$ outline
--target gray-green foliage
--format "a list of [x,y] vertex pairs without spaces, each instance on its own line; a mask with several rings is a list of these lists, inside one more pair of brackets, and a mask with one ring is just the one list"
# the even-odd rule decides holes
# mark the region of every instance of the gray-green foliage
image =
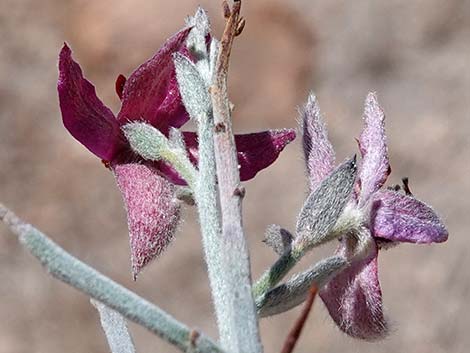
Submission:
[[331,240],[331,231],[347,204],[351,195],[356,178],[356,157],[353,157],[337,167],[327,178],[325,178],[317,188],[313,190],[306,200],[297,220],[296,231],[294,246],[303,250],[307,250]]

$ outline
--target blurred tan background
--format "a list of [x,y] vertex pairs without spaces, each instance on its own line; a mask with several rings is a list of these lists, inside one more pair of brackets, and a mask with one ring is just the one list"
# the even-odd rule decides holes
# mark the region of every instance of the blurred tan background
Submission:
[[[386,113],[392,169],[390,185],[409,175],[413,192],[440,212],[450,231],[450,240],[441,246],[402,246],[380,254],[380,272],[386,310],[393,328],[388,339],[374,344],[352,340],[337,330],[319,299],[295,352],[427,352],[466,352],[470,343],[469,235],[470,185],[470,2],[465,0],[317,1],[245,0],[243,12],[248,24],[235,46],[231,71],[231,97],[236,106],[235,127],[238,132],[296,126],[296,107],[303,102],[309,90],[316,91],[340,160],[358,151],[354,139],[360,132],[363,101],[368,90],[375,90]],[[56,96],[57,55],[64,40],[70,44],[87,77],[96,85],[98,95],[117,112],[119,103],[114,91],[114,78],[120,73],[127,75],[158,48],[164,39],[177,30],[199,2],[210,12],[216,34],[222,32],[220,1],[194,0],[164,1],[0,0],[0,200],[48,234],[68,251],[151,300],[181,320],[215,337],[216,333],[194,209],[187,208],[175,242],[162,257],[147,268],[136,283],[131,281],[126,221],[121,199],[111,174],[63,129]],[[108,352],[108,348],[98,323],[97,314],[84,295],[49,277],[32,257],[25,252],[2,224],[0,229],[0,353]],[[250,244],[255,278],[276,258],[261,242],[265,226],[275,222],[292,229],[306,190],[299,140],[287,148],[275,165],[248,183],[244,209],[246,230]],[[284,337],[298,314],[298,309],[261,322],[265,352],[279,353]],[[130,324],[139,353],[177,351],[136,325]],[[303,267],[333,250],[327,246],[304,260]]]

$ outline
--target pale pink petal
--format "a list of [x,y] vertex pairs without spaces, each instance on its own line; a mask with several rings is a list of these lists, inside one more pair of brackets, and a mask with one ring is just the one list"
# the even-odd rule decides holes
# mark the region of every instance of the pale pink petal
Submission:
[[112,165],[117,183],[122,193],[126,209],[130,236],[132,270],[135,279],[142,268],[163,252],[173,238],[179,220],[180,212],[179,204],[175,198],[175,186],[158,174],[154,168],[142,164],[133,163],[127,164]]
[[310,190],[313,191],[321,182],[335,167],[335,156],[333,148],[328,138],[326,127],[320,113],[320,109],[315,96],[312,93],[308,98],[307,103],[301,111],[304,155],[309,179]]
[[122,96],[122,107],[118,117],[121,124],[134,120],[145,120],[166,134],[170,126],[179,127],[186,122],[189,118],[182,103],[181,98],[177,84],[175,70],[173,62],[173,53],[185,50],[185,43],[190,27],[182,30],[166,41],[166,42],[153,57],[136,69],[127,80],[123,87]]
[[[333,279],[320,291],[320,295],[324,302],[331,316],[340,329],[352,337],[368,340],[376,340],[384,337],[387,333],[387,323],[384,317],[382,305],[382,295],[380,285],[378,279],[378,249],[374,244],[374,248],[367,260],[353,261],[351,265]],[[341,242],[339,252],[344,254],[346,251],[346,245]]]
[[65,43],[59,55],[59,77],[57,86],[61,111],[64,125],[69,132],[80,142],[93,153],[100,158],[109,161],[113,159],[116,153],[125,143],[118,123],[110,109],[105,106],[96,95],[95,88],[90,82],[83,77],[82,71],[78,63],[73,60],[70,49]]
[[426,243],[443,242],[447,240],[448,236],[447,230],[440,218],[431,207],[413,197],[391,190],[383,190],[374,194],[374,201],[372,206],[371,219],[371,227],[374,236],[396,242]]
[[361,191],[359,197],[359,205],[364,205],[373,193],[380,189],[385,182],[390,173],[390,169],[385,132],[385,115],[378,103],[377,98],[375,93],[369,93],[365,101],[364,120],[364,127],[359,139],[359,145],[362,156],[362,162],[359,176]]

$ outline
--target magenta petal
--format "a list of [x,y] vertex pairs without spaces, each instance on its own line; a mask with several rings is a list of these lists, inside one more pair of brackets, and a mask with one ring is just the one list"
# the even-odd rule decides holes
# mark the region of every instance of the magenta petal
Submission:
[[363,205],[373,193],[380,189],[385,182],[390,172],[390,168],[387,149],[385,131],[385,115],[378,103],[377,98],[375,93],[369,93],[365,101],[364,120],[364,127],[359,139],[359,145],[363,160],[359,174],[361,188],[360,199],[360,205]]
[[175,199],[175,190],[174,186],[158,174],[154,168],[141,164],[122,164],[112,166],[119,187],[122,193],[126,208],[130,238],[132,268],[134,279],[142,268],[162,253],[173,238],[180,214],[179,204]]
[[[341,330],[353,337],[368,340],[376,340],[384,337],[387,333],[387,323],[384,318],[382,303],[382,295],[380,285],[378,279],[378,249],[375,247],[373,252],[367,259],[354,262],[346,269],[338,275],[332,280],[320,291],[320,295],[333,319]],[[344,252],[346,247],[343,242],[340,247],[340,251]]]
[[164,175],[167,180],[176,185],[178,185],[182,186],[187,185],[186,181],[184,180],[172,166],[165,162],[161,161],[157,161],[153,163],[153,164],[156,169],[158,169],[161,174]]
[[160,130],[166,133],[169,126],[179,127],[186,122],[189,118],[183,106],[176,81],[176,76],[173,61],[173,53],[177,52],[184,49],[186,39],[191,28],[187,28],[182,30],[169,39],[165,43],[152,58],[137,68],[131,75],[125,83],[122,94],[122,107],[117,119],[122,123],[134,120],[145,120]]
[[401,193],[389,190],[378,191],[374,196],[374,202],[372,207],[371,222],[371,227],[374,233],[374,236],[397,242],[425,243],[442,242],[446,241],[448,237],[448,233],[444,225],[438,216],[431,207],[418,200],[411,196],[405,195]]
[[[284,129],[280,130],[271,130],[262,132],[247,134],[235,135],[235,140],[240,168],[240,180],[245,181],[251,179],[261,170],[272,164],[286,145],[295,139],[295,131],[292,129]],[[193,132],[183,132],[184,141],[186,145],[189,158],[194,165],[197,166],[199,154],[198,151],[198,143],[197,134]],[[187,185],[171,166],[161,162],[157,162],[156,165],[160,172],[166,176],[168,180],[178,185]]]
[[308,98],[307,103],[301,112],[303,139],[303,147],[310,187],[312,192],[321,182],[335,168],[335,156],[333,148],[328,138],[327,132],[324,121],[322,120],[318,103],[315,96],[312,93]]
[[84,78],[80,66],[72,58],[70,49],[65,43],[59,55],[59,68],[58,91],[61,111],[64,125],[73,136],[93,153],[102,159],[109,161],[113,159],[116,151],[123,142],[121,132],[118,123],[110,109],[105,106],[96,95],[95,88],[89,81]]
[[272,164],[286,145],[295,139],[296,135],[294,129],[284,129],[280,130],[271,130],[255,133],[235,135],[235,141],[238,154],[238,159],[240,167],[240,177],[241,181],[245,181],[251,179],[261,170]]

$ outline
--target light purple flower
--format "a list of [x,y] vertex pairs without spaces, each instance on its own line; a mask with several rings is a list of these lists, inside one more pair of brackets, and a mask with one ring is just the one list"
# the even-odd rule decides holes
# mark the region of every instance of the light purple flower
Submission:
[[[117,117],[106,107],[96,95],[94,86],[84,78],[80,66],[73,60],[70,48],[65,43],[59,55],[59,68],[58,91],[61,111],[64,125],[73,136],[94,154],[100,158],[113,172],[125,203],[130,236],[132,270],[135,278],[142,268],[161,253],[173,238],[180,215],[180,207],[175,195],[175,185],[185,185],[185,183],[171,167],[162,162],[153,162],[145,161],[133,153],[120,128],[131,121],[144,121],[155,127],[168,136],[171,127],[179,128],[188,121],[189,117],[182,103],[177,83],[172,54],[179,52],[190,57],[191,55],[186,47],[186,40],[191,28],[185,28],[171,37],[155,55],[135,70],[128,79],[121,75],[116,80],[116,91],[123,104]],[[273,163],[285,146],[295,138],[294,130],[284,129],[236,136],[241,179],[246,180],[253,178],[258,172]],[[197,149],[198,145],[196,133],[182,132],[192,162],[197,166],[198,156]]]
[[[366,98],[364,116],[364,127],[358,142],[362,158],[354,194],[342,216],[344,221],[355,225],[342,237],[337,252],[351,260],[350,266],[340,273],[320,291],[320,295],[333,319],[341,330],[354,337],[369,340],[379,339],[387,335],[387,323],[384,317],[382,303],[382,295],[378,278],[378,254],[383,244],[399,242],[422,243],[442,242],[447,240],[448,232],[436,213],[428,206],[412,196],[390,190],[381,190],[390,172],[384,126],[385,117],[374,93],[370,93]],[[335,162],[334,151],[328,137],[315,97],[311,95],[302,113],[303,123],[303,138],[305,156],[311,191],[315,189],[324,178],[333,170]],[[366,249],[360,249],[366,243]]]

